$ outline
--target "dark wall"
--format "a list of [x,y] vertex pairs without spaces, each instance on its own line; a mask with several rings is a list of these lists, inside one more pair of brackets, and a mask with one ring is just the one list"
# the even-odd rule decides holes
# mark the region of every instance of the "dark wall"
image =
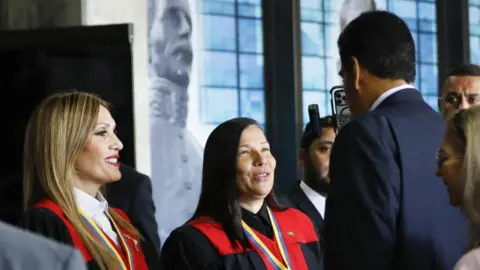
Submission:
[[[120,156],[123,163],[135,167],[133,92],[130,39],[128,27],[119,32],[112,31],[112,27],[94,27],[92,32],[90,27],[78,27],[67,31],[58,29],[6,32],[0,32],[0,88],[2,92],[0,111],[3,118],[3,148],[4,160],[0,174],[0,220],[15,224],[21,214],[22,200],[22,174],[23,144],[26,126],[31,113],[43,98],[54,92],[75,89],[94,93],[102,97],[112,105],[112,114],[117,124],[118,135],[125,146]],[[112,33],[122,37],[108,40]]]

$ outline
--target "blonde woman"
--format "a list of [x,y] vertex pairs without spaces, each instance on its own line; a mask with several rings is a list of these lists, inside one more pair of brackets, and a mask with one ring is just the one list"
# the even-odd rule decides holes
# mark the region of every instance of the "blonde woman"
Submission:
[[480,269],[480,160],[480,106],[474,106],[467,110],[463,110],[458,112],[448,121],[443,143],[437,155],[437,175],[442,177],[445,184],[448,190],[450,204],[463,208],[471,223],[471,242],[470,251],[459,260],[455,267],[455,270],[469,270]]
[[132,269],[139,270],[148,269],[139,242],[139,235],[124,213],[117,209],[111,209],[100,191],[103,185],[120,179],[119,162],[119,153],[123,146],[115,133],[115,122],[110,113],[106,102],[94,95],[82,92],[57,93],[45,99],[36,109],[30,118],[26,133],[24,155],[24,196],[26,212],[22,223],[25,228],[61,242],[69,244],[80,250],[89,269]]

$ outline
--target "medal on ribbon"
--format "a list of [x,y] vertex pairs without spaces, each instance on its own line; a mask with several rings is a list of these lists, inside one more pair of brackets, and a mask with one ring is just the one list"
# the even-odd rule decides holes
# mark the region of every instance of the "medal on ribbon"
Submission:
[[95,235],[114,255],[117,259],[120,265],[120,269],[125,270],[134,270],[133,259],[131,251],[126,241],[124,236],[119,229],[116,223],[110,215],[106,214],[109,219],[113,225],[116,231],[121,245],[126,254],[128,261],[130,267],[127,266],[115,247],[111,243],[106,235],[97,225],[93,220],[86,215],[83,211],[79,209],[80,215],[84,221],[90,229]]
[[269,217],[270,221],[272,225],[274,236],[279,250],[281,254],[283,260],[285,264],[278,260],[272,253],[264,243],[258,237],[252,229],[242,220],[242,225],[247,236],[252,243],[259,248],[266,257],[275,268],[277,270],[291,270],[289,256],[280,230],[276,219],[267,206],[267,210]]

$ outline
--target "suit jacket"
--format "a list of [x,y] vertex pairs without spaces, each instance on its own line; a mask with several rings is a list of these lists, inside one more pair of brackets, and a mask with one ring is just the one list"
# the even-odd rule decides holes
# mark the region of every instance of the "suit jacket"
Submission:
[[301,211],[307,215],[311,220],[314,225],[319,231],[320,235],[322,235],[324,224],[324,220],[322,216],[318,211],[302,189],[300,185],[300,181],[294,185],[289,194],[288,197],[293,207]]
[[137,229],[143,238],[142,243],[142,249],[144,253],[146,261],[150,269],[159,269],[160,265],[160,242],[158,234],[158,228],[155,217],[155,206],[152,197],[152,185],[149,177],[136,171],[136,170],[121,163],[120,169],[122,176],[120,180],[106,186],[106,194],[109,205],[113,207],[118,208],[124,211],[130,219],[135,228]]
[[325,269],[343,270],[348,269],[452,269],[455,263],[466,250],[468,241],[467,232],[467,223],[460,210],[449,205],[447,190],[440,179],[435,176],[436,165],[435,156],[437,150],[440,146],[444,130],[443,119],[424,102],[419,92],[414,89],[406,89],[395,93],[387,98],[373,111],[350,122],[339,132],[332,150],[330,165],[331,189],[326,203],[325,226]]
[[41,236],[21,230],[5,223],[0,223],[0,257],[0,269],[5,270],[23,270],[40,269],[63,270],[86,270],[86,266],[81,254],[73,248],[50,240]]

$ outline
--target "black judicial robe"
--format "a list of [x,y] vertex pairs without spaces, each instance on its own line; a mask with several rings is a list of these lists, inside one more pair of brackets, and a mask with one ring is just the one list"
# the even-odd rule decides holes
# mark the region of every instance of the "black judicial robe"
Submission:
[[[252,248],[246,250],[233,248],[226,235],[217,223],[207,223],[201,220],[194,220],[173,231],[167,239],[162,249],[161,257],[163,270],[206,269],[226,269],[263,269],[268,270],[273,269],[271,264],[267,263],[263,254]],[[313,225],[309,218],[303,213],[293,208],[289,208],[283,211],[275,211],[271,209],[276,219],[283,237],[289,256],[292,269],[322,269],[324,265],[320,247],[320,243]],[[254,214],[242,208],[242,220],[253,229],[257,236],[268,246],[272,247],[272,252],[279,260],[283,262],[277,248],[272,226],[268,213],[265,203],[258,213]]]
[[[34,207],[26,212],[21,222],[21,226],[26,229],[62,243],[68,244],[78,249],[81,253],[89,270],[100,270],[99,266],[85,246],[80,236],[75,230],[69,221],[67,220],[59,206],[52,201],[48,200],[43,200]],[[128,269],[143,270],[149,269],[146,264],[143,252],[140,245],[140,240],[136,236],[130,235],[127,231],[120,227],[119,229],[121,232],[115,230],[117,234],[121,233],[125,236],[125,241],[128,246],[130,256],[127,256],[126,247],[118,247],[109,237],[108,240],[111,244],[121,256],[124,263]],[[121,210],[113,208],[116,212],[129,222],[128,218]],[[132,268],[130,264],[134,265]]]

